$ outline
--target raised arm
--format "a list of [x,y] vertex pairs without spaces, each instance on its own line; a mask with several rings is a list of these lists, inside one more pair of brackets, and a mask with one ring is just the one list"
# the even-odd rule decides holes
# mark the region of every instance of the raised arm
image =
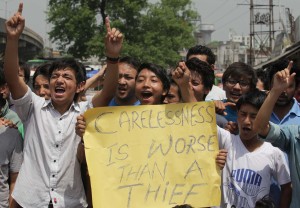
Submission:
[[269,123],[270,117],[272,113],[275,104],[278,98],[281,94],[281,93],[285,91],[289,85],[289,83],[293,81],[295,74],[290,75],[290,71],[292,67],[293,63],[291,62],[290,62],[287,68],[283,70],[276,73],[274,77],[273,84],[273,86],[265,100],[258,113],[254,122],[254,127],[253,125],[254,131],[255,131],[262,136],[267,136],[268,133],[270,128]]
[[190,71],[187,67],[184,62],[179,62],[179,63],[175,70],[172,71],[172,77],[173,79],[179,87],[182,97],[183,102],[187,103],[192,102],[197,102],[192,87],[190,83]]
[[25,20],[22,16],[23,7],[23,3],[20,3],[18,10],[5,24],[7,35],[7,39],[5,52],[4,63],[4,69],[5,77],[13,99],[18,99],[24,96],[28,89],[28,88],[23,79],[18,76],[19,65],[18,48],[18,44],[19,38],[22,33],[25,26]]
[[103,89],[99,92],[93,97],[93,106],[96,107],[107,106],[112,98],[114,97],[117,88],[118,82],[118,61],[120,54],[122,46],[123,40],[123,36],[121,32],[115,28],[111,29],[109,20],[110,19],[106,18],[106,27],[107,33],[105,39],[105,45],[106,51],[105,51],[107,59],[107,67],[105,75],[105,77],[103,85]]
[[102,86],[104,79],[106,68],[106,66],[104,67],[100,70],[93,76],[91,78],[87,79],[86,83],[84,87],[84,92],[86,92],[89,88],[93,87],[94,88],[100,86]]

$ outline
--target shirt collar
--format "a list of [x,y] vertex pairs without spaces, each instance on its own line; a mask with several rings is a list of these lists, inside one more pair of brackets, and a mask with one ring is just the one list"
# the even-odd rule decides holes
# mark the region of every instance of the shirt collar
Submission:
[[[80,107],[78,102],[74,102],[74,100],[69,109],[69,110],[72,109],[73,109],[78,112],[80,112]],[[42,108],[50,107],[53,108],[55,107],[53,105],[50,98],[49,100],[45,100],[45,101]]]
[[294,101],[294,103],[290,111],[290,113],[292,113],[298,116],[299,118],[300,116],[300,108],[299,104],[295,98],[293,99]]

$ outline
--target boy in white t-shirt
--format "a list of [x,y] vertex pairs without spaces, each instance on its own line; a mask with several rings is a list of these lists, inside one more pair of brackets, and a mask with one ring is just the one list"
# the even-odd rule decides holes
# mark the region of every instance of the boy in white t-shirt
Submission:
[[218,127],[218,136],[220,149],[223,148],[228,150],[226,164],[222,173],[222,207],[238,207],[251,208],[255,207],[255,202],[269,194],[271,182],[273,176],[281,187],[280,207],[289,207],[291,200],[291,193],[292,191],[288,166],[281,150],[264,141],[260,140],[258,134],[253,131],[253,123],[260,108],[266,96],[265,93],[255,90],[256,91],[243,95],[237,103],[238,116],[237,121],[239,128],[239,135],[234,135]]
[[[253,124],[257,114],[266,97],[265,93],[254,89],[241,97],[236,104],[237,112],[237,119],[239,135],[230,134],[230,132],[218,127],[218,131],[219,149],[227,149],[227,159],[222,174],[222,202],[221,207],[251,208],[255,207],[255,203],[267,195],[269,195],[271,182],[273,176],[281,187],[280,208],[289,207],[291,200],[291,196],[292,192],[290,175],[288,167],[282,151],[274,147],[269,143],[264,142],[260,140],[258,134],[253,129]],[[177,67],[173,73],[173,77],[179,86],[181,90],[186,91],[184,101],[188,102],[195,101],[202,101],[191,88],[190,77],[190,70],[186,67]],[[216,161],[219,162],[226,157],[226,151],[218,155]]]

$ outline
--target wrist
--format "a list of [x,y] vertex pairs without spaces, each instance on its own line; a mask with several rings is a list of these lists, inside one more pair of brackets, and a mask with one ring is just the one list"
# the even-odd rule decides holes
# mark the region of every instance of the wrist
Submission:
[[119,53],[111,53],[106,51],[105,54],[106,57],[115,58],[119,58],[120,57]]
[[19,37],[13,36],[11,36],[7,35],[6,38],[7,41],[11,41],[16,42],[17,41],[18,42],[19,41]]
[[273,90],[272,88],[269,92],[270,96],[275,97],[279,97],[283,91],[282,90],[278,90],[273,88]]
[[116,57],[106,56],[106,62],[112,64],[117,64],[118,63],[120,58],[118,57]]

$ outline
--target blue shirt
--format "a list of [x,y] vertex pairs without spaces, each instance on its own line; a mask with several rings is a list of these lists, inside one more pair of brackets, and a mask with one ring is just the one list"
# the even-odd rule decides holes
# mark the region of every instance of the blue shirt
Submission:
[[293,186],[293,190],[291,208],[300,208],[300,199],[299,195],[300,191],[300,125],[293,125],[281,126],[274,124],[270,122],[270,130],[266,138],[262,138],[266,141],[271,142],[273,146],[278,147],[284,151],[288,154],[290,170],[291,175],[291,179]]
[[[225,113],[226,111],[227,115],[224,115],[224,118],[228,121],[237,122],[237,109],[233,108],[229,106],[226,106]],[[228,100],[223,100],[224,103],[228,102],[226,101]]]
[[280,120],[274,112],[272,114],[270,120],[273,123],[280,125],[285,125],[300,124],[300,108],[299,104],[294,97],[294,103],[292,107],[288,113],[286,114],[282,120]]
[[[116,103],[115,98],[113,98],[110,102],[108,106],[120,106],[120,105]],[[140,105],[140,101],[138,100],[132,105],[135,106]]]

